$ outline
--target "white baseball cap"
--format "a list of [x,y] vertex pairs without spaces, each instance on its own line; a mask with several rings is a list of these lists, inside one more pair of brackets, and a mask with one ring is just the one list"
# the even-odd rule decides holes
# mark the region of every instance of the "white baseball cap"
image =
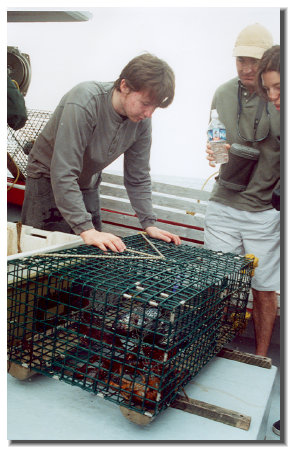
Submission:
[[238,36],[233,50],[233,56],[252,57],[252,58],[261,59],[265,51],[270,48],[273,44],[273,38],[270,32],[266,28],[256,22],[255,24],[248,26],[241,31]]

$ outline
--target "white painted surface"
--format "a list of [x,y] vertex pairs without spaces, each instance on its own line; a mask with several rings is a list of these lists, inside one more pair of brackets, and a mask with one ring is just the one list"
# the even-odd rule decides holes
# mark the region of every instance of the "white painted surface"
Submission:
[[266,430],[272,390],[277,371],[276,367],[266,369],[216,357],[185,387],[189,397],[239,412],[252,417],[249,432],[175,409],[169,408],[157,416],[151,424],[142,427],[130,422],[121,414],[119,406],[83,390],[60,381],[37,375],[26,381],[19,381],[8,375],[8,411],[7,416],[8,440],[127,440],[148,440],[195,441],[240,440],[244,441],[264,439]]

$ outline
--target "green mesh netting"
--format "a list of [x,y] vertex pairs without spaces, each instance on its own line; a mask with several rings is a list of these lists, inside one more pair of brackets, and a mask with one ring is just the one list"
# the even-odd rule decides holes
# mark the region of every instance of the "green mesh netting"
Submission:
[[[139,412],[154,416],[172,403],[176,395],[227,342],[231,341],[244,325],[253,261],[242,256],[211,251],[186,245],[177,246],[150,239],[156,250],[139,234],[123,239],[130,251],[117,255],[109,251],[103,259],[104,253],[95,247],[83,245],[58,252],[57,256],[36,256],[10,262],[8,268],[8,360],[95,393],[109,400]],[[82,260],[79,255],[89,256]],[[133,253],[134,250],[145,254]]]

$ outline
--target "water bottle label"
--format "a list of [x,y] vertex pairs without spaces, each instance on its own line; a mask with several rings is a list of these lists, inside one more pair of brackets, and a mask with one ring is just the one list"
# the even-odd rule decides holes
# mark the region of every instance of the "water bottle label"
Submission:
[[214,128],[207,131],[208,139],[210,141],[218,141],[222,140],[226,141],[226,130],[223,128]]

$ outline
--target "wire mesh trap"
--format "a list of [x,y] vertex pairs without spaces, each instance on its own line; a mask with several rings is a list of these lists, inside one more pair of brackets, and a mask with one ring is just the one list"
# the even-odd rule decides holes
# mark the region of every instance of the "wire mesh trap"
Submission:
[[20,171],[25,181],[27,174],[26,168],[28,155],[37,137],[51,116],[52,112],[46,111],[34,110],[28,109],[27,114],[28,118],[24,127],[16,131],[9,127],[7,127],[7,151],[9,156]]
[[254,260],[245,257],[221,253],[193,247],[186,244],[178,246],[151,239],[146,240],[140,234],[124,238],[128,251],[118,255],[108,251],[106,257],[98,248],[84,245],[61,251],[56,255],[36,256],[10,261],[8,269],[8,360],[38,372],[79,387],[140,413],[153,417],[170,405],[178,393],[227,342],[231,341],[238,332],[244,321]]

